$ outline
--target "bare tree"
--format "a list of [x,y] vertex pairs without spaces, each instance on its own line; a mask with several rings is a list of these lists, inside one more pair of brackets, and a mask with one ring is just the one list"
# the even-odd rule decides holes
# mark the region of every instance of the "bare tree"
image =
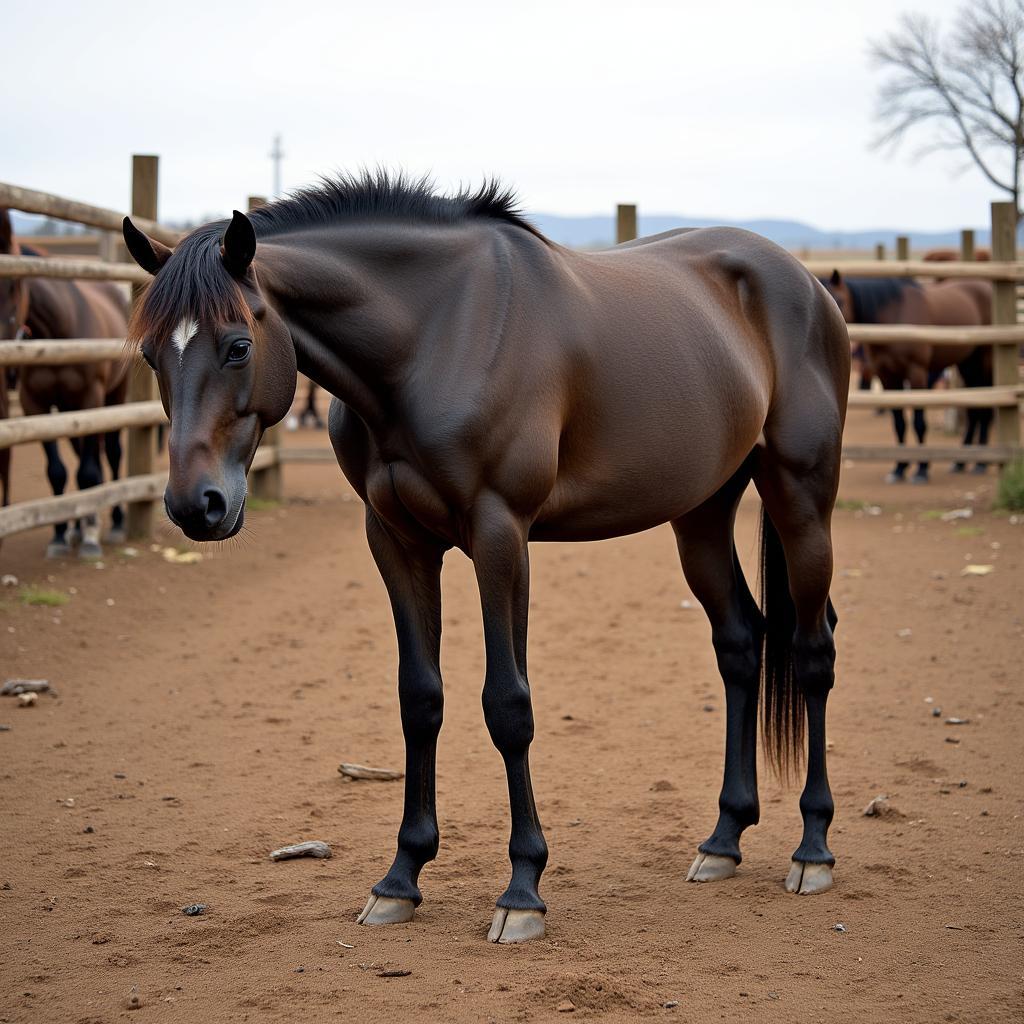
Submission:
[[881,128],[876,145],[896,147],[913,130],[929,124],[935,135],[919,150],[922,154],[945,150],[964,151],[989,182],[1012,197],[1021,218],[1021,174],[1024,157],[1024,0],[971,0],[959,13],[952,32],[943,37],[936,21],[922,14],[903,15],[897,30],[870,45],[871,60],[887,74],[878,91],[877,119]]

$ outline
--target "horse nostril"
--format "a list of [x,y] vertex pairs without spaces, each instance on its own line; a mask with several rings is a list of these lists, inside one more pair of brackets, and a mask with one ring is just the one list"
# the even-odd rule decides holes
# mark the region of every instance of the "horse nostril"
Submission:
[[222,524],[227,512],[227,504],[225,494],[220,490],[213,487],[204,491],[205,509],[205,521],[208,528],[214,528]]

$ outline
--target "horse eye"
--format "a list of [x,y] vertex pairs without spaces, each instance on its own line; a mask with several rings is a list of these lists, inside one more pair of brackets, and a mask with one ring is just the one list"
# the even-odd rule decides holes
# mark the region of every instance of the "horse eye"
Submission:
[[242,362],[246,360],[249,355],[251,348],[251,342],[247,340],[239,340],[232,343],[229,349],[227,357],[229,362]]
[[154,371],[154,373],[158,372],[155,364],[149,354],[144,350],[140,350],[140,354],[149,367]]

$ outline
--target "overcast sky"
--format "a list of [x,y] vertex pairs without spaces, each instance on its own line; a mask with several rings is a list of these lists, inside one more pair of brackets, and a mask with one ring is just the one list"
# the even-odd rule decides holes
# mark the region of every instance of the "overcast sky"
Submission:
[[910,145],[891,158],[870,149],[876,75],[868,64],[865,42],[894,26],[899,10],[923,9],[948,23],[962,0],[824,0],[621,2],[554,0],[491,4],[483,0],[264,3],[259,0],[92,0],[88,3],[34,2],[10,4],[4,15],[2,179],[119,209],[128,204],[130,153],[161,155],[161,217],[181,219],[221,213],[272,187],[270,150],[275,132],[283,133],[285,189],[335,169],[380,164],[433,174],[443,188],[495,173],[516,187],[527,210],[572,214],[607,213],[618,202],[637,202],[643,211],[736,219],[757,216],[803,219],[826,229],[885,227],[935,229],[986,224],[993,189],[958,157],[944,154],[917,161]]

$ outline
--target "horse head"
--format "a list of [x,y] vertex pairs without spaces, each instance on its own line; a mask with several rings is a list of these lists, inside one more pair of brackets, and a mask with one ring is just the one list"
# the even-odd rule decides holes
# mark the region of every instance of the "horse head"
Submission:
[[172,250],[146,235],[126,217],[123,228],[126,244],[136,262],[154,276],[133,315],[128,334],[157,376],[161,399],[170,422],[168,445],[170,468],[164,503],[170,520],[193,540],[224,540],[243,528],[247,473],[264,430],[283,418],[290,407],[296,384],[295,351],[286,325],[261,292],[255,265],[257,242],[253,224],[237,210],[228,225],[216,224],[197,229]]

